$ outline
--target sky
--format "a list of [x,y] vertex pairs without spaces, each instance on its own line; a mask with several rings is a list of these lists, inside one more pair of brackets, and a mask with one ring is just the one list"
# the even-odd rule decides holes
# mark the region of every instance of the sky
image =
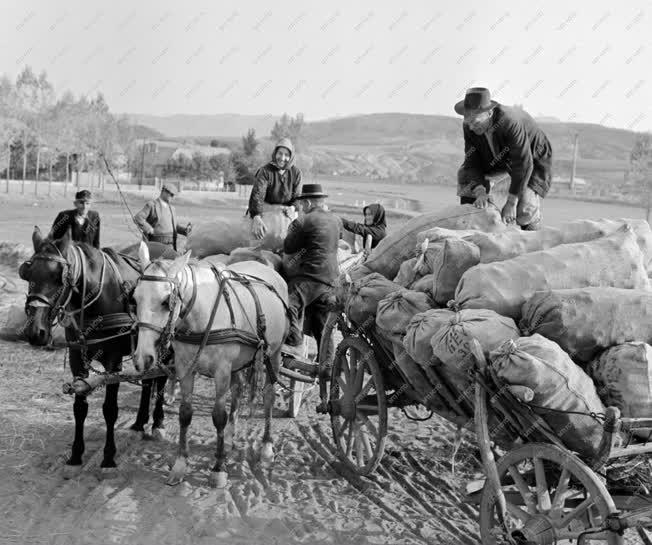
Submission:
[[454,115],[453,106],[470,86],[488,87],[498,102],[521,105],[534,116],[553,116],[565,121],[598,123],[637,131],[652,130],[652,0],[594,1],[416,1],[316,0],[256,1],[81,0],[2,0],[0,39],[0,67],[13,79],[26,63],[37,72],[45,70],[58,92],[69,89],[77,95],[103,93],[113,112],[166,115],[231,113],[250,114],[304,113],[307,121],[361,113],[396,112]]

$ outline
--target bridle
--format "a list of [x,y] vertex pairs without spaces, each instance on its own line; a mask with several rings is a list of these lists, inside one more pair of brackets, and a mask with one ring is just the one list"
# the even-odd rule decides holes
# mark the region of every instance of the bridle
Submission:
[[49,322],[52,326],[55,320],[60,313],[69,303],[75,288],[77,280],[73,271],[73,267],[70,263],[63,255],[57,246],[52,245],[56,250],[58,255],[42,255],[37,253],[28,261],[30,268],[34,261],[39,261],[54,262],[62,264],[62,276],[61,274],[62,287],[58,290],[54,297],[50,297],[38,292],[28,292],[26,299],[25,309],[26,315],[29,308],[33,302],[38,302],[49,308]]
[[169,284],[171,287],[171,293],[168,301],[169,315],[167,321],[163,327],[146,322],[138,321],[134,324],[134,327],[148,329],[159,333],[157,349],[157,363],[161,364],[163,352],[169,348],[175,333],[175,324],[178,319],[184,319],[190,311],[194,304],[196,297],[196,283],[195,272],[192,266],[188,266],[192,274],[193,293],[188,305],[184,306],[181,294],[181,288],[179,280],[175,277],[144,274],[139,278],[139,282],[160,282]]

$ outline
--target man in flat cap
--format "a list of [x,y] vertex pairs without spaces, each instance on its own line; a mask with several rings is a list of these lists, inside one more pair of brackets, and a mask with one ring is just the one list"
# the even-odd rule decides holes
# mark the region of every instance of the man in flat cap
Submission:
[[134,217],[135,222],[139,227],[148,241],[157,242],[164,244],[171,245],[176,252],[177,250],[177,234],[189,236],[193,227],[190,222],[184,227],[176,224],[176,219],[175,212],[171,202],[176,192],[174,188],[171,184],[167,183],[162,186],[160,197],[147,202],[143,208]]
[[538,230],[541,224],[541,201],[548,193],[551,182],[552,150],[548,138],[529,114],[522,110],[505,106],[491,99],[489,89],[475,87],[467,90],[465,99],[455,104],[455,112],[464,116],[463,129],[465,148],[464,162],[458,172],[458,193],[462,204],[472,204],[483,209],[494,199],[489,195],[490,183],[486,176],[507,172],[511,179],[507,201],[501,211],[502,218],[507,224],[516,223],[524,230]]
[[54,239],[58,239],[64,236],[67,230],[70,229],[72,240],[76,242],[82,242],[87,243],[99,249],[100,247],[100,217],[98,212],[91,210],[92,198],[91,192],[87,190],[81,190],[76,193],[74,204],[75,208],[71,210],[66,210],[59,213],[54,221],[50,232],[49,237]]

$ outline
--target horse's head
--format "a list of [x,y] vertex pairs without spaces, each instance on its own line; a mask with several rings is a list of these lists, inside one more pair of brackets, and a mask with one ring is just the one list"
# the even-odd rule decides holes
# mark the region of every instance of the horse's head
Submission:
[[136,309],[138,328],[138,341],[133,360],[135,368],[139,372],[149,369],[156,362],[157,358],[163,356],[162,351],[167,350],[173,334],[175,324],[181,310],[180,285],[182,273],[189,260],[190,252],[173,260],[159,260],[154,262],[150,261],[149,250],[146,244],[141,243],[139,250],[139,257],[143,273],[136,286],[133,296],[136,303]]
[[43,237],[38,227],[35,227],[32,237],[35,255],[20,267],[19,274],[22,279],[28,281],[29,285],[25,310],[28,317],[25,334],[30,344],[40,346],[47,344],[50,338],[52,325],[59,311],[67,302],[72,293],[73,285],[71,265],[68,260],[68,256],[71,240],[68,231],[60,240],[52,240]]

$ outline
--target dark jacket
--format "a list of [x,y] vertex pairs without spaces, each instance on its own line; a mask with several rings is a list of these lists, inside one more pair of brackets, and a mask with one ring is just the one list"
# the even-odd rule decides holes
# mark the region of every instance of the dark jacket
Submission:
[[321,208],[312,208],[310,211],[292,222],[288,228],[288,233],[284,242],[284,253],[289,254],[294,254],[293,278],[306,278],[320,282],[329,286],[333,286],[339,274],[337,255],[340,233],[340,219],[332,213]]
[[54,220],[50,234],[51,238],[58,239],[64,236],[68,228],[70,228],[73,241],[87,243],[99,249],[100,247],[100,217],[98,212],[90,209],[83,224],[79,224],[76,219],[77,210],[67,210],[59,213]]
[[[144,234],[149,238],[153,233],[155,228],[158,223],[158,218],[163,205],[160,197],[147,202],[141,210],[134,216],[134,220]],[[172,232],[173,240],[173,249],[177,251],[177,234],[187,236],[187,232],[186,227],[181,226],[176,223],[176,215],[175,210],[172,204],[168,203],[169,208],[171,215],[173,228]]]
[[[256,173],[249,201],[248,213],[252,217],[263,214],[264,204],[294,205],[297,196],[301,191],[301,171],[292,164],[295,156],[292,144],[289,139],[281,139],[275,147],[272,156],[272,161],[260,168]],[[290,150],[291,160],[282,175],[275,161],[276,150],[280,147],[284,147]]]
[[372,243],[371,247],[375,248],[380,241],[386,236],[386,226],[385,211],[382,205],[374,203],[363,208],[363,215],[367,210],[373,214],[373,223],[370,225],[355,222],[342,218],[343,228],[363,237],[363,245],[367,235],[371,235],[372,239]]
[[468,184],[475,186],[485,183],[485,176],[493,172],[507,171],[511,179],[509,194],[518,195],[523,187],[528,186],[543,198],[547,195],[551,182],[552,150],[549,140],[530,115],[522,110],[498,104],[494,109],[492,122],[494,127],[493,140],[497,158],[492,153],[485,135],[477,135],[464,124],[465,158],[457,180],[460,186],[470,188]]

